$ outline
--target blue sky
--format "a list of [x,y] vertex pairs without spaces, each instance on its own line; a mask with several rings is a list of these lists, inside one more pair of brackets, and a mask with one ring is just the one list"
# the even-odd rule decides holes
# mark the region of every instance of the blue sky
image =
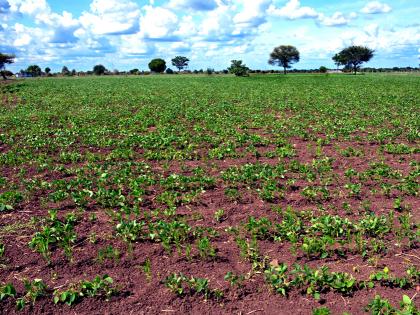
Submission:
[[16,63],[8,68],[14,71],[24,68],[31,64],[37,64],[44,68],[48,66],[54,71],[60,71],[64,65],[71,69],[90,70],[96,64],[102,63],[109,69],[127,70],[137,68],[146,70],[148,62],[155,57],[164,58],[168,64],[175,55],[184,55],[191,59],[190,69],[208,68],[223,69],[228,67],[231,59],[241,59],[252,69],[271,69],[267,62],[269,54],[276,45],[287,44],[296,46],[301,54],[301,60],[294,68],[317,68],[322,65],[334,67],[330,57],[343,48],[351,44],[368,46],[376,51],[375,58],[366,65],[378,67],[407,66],[418,67],[420,51],[420,3],[414,0],[374,1],[363,0],[343,1],[311,0],[82,0],[0,0],[0,52],[16,54]]

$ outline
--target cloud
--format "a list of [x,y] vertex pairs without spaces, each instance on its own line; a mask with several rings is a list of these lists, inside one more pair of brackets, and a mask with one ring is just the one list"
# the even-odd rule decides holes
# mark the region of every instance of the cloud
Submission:
[[72,14],[68,12],[64,11],[62,15],[55,13],[51,12],[47,14],[41,14],[37,15],[36,20],[38,24],[45,25],[49,28],[53,30],[53,34],[50,40],[50,43],[60,44],[63,43],[74,43],[78,41],[78,37],[75,34],[77,29],[81,26],[79,21],[76,19],[74,19]]
[[357,17],[357,13],[352,13],[347,16],[340,12],[336,12],[331,16],[325,16],[324,14],[320,13],[318,19],[319,23],[325,26],[342,26],[346,25],[353,19]]
[[122,56],[128,56],[132,57],[139,56],[145,56],[153,54],[156,50],[155,46],[145,41],[142,36],[139,36],[139,34],[133,34],[129,35],[123,35],[119,44],[119,51]]
[[317,18],[319,14],[318,14],[316,10],[310,7],[306,6],[301,6],[300,1],[298,0],[290,0],[284,6],[280,8],[276,8],[274,5],[270,5],[268,12],[270,15],[280,17],[286,18],[291,20],[303,18]]
[[8,0],[10,11],[14,13],[18,13],[33,16],[43,12],[50,11],[50,8],[46,0]]
[[174,33],[178,28],[178,19],[177,15],[170,10],[162,7],[155,7],[148,5],[143,7],[145,14],[141,16],[140,21],[140,32],[144,38],[167,41],[176,41],[177,39]]
[[216,9],[218,6],[218,2],[215,0],[171,0],[168,5],[168,7],[175,9],[190,9],[200,11],[210,11]]
[[367,2],[366,6],[361,9],[361,12],[367,14],[374,14],[385,13],[389,13],[392,9],[388,4],[382,3],[378,1],[372,1],[368,3]]
[[83,12],[79,20],[84,28],[89,30],[93,33],[99,35],[112,35],[133,34],[138,32],[139,28],[139,22],[140,10],[136,3],[126,0],[93,0],[90,6],[90,12]]
[[242,0],[243,7],[241,11],[234,16],[233,20],[238,26],[247,27],[257,27],[262,24],[266,22],[266,12],[273,0],[256,0],[250,1],[246,0]]
[[11,6],[10,5],[8,1],[6,0],[0,0],[0,14],[5,14],[9,12]]

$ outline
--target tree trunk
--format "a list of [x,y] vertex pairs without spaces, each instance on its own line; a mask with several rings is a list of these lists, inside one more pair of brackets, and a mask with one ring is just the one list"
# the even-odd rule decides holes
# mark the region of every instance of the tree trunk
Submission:
[[4,80],[7,80],[7,78],[4,71],[1,71],[1,74]]
[[286,72],[286,67],[284,67],[284,75],[286,75],[287,71]]
[[356,75],[357,71],[357,66],[354,66],[354,75]]

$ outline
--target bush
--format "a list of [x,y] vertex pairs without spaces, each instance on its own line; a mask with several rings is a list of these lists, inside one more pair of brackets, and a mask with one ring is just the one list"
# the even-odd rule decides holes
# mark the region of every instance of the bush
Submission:
[[166,74],[173,74],[174,72],[171,68],[167,68],[169,69],[166,69]]
[[322,66],[319,68],[319,72],[322,73],[326,73],[328,69],[324,66]]

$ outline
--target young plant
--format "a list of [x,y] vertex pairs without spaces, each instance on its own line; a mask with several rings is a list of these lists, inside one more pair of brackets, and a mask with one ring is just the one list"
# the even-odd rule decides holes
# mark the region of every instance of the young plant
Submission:
[[213,247],[209,238],[207,237],[203,237],[197,241],[197,247],[201,258],[206,260],[210,259],[214,259],[216,256],[216,251],[214,247]]
[[0,285],[0,302],[10,297],[13,298],[15,298],[17,294],[16,291],[15,287],[12,284],[8,283],[9,284]]
[[219,223],[223,221],[225,215],[225,211],[223,209],[219,209],[214,213],[214,217],[215,221]]
[[49,217],[45,220],[47,221],[45,225],[41,227],[41,231],[37,232],[29,243],[29,247],[40,253],[49,264],[51,262],[50,258],[51,254],[50,247],[56,243],[59,247],[63,248],[65,254],[69,261],[72,261],[72,254],[73,246],[77,238],[74,228],[76,222],[76,218],[74,214],[68,214],[63,221],[57,218],[57,211],[49,211]]
[[54,304],[63,303],[71,306],[77,303],[85,297],[104,297],[108,299],[112,296],[118,293],[117,289],[113,285],[113,279],[107,275],[101,276],[103,277],[97,276],[92,281],[84,280],[72,285],[66,290],[55,290],[53,294],[54,296]]
[[41,280],[43,279],[35,279],[32,281],[25,279],[24,282],[25,291],[26,291],[25,295],[17,300],[16,302],[17,308],[18,310],[22,310],[25,306],[26,304],[30,303],[34,305],[37,299],[46,295],[47,291],[47,285]]

